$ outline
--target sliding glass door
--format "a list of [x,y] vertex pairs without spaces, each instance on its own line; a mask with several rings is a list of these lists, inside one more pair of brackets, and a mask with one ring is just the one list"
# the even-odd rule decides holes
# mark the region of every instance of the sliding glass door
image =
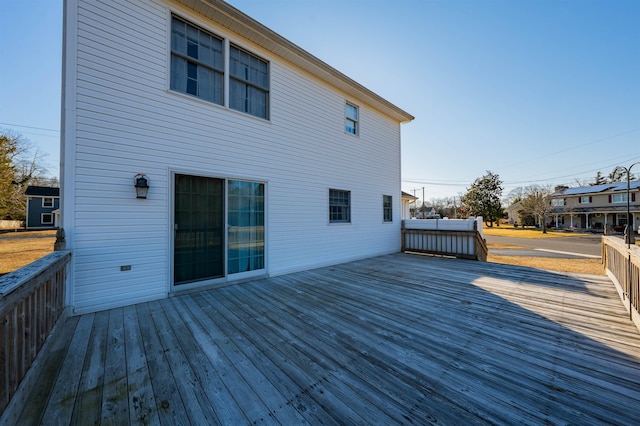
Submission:
[[229,180],[228,185],[228,222],[229,226],[228,239],[228,273],[231,274],[256,270],[264,269],[264,250],[265,246],[264,231],[264,183]]
[[183,175],[175,175],[174,249],[174,285],[178,285],[220,277],[224,276],[224,246],[225,242],[224,201],[224,180],[204,177]]
[[175,286],[225,277],[229,275],[265,269],[265,183],[175,174],[174,221],[174,242],[173,265]]

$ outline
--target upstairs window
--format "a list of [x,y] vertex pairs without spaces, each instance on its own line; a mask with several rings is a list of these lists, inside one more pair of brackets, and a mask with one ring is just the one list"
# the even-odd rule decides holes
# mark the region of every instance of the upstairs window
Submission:
[[350,134],[357,135],[359,130],[358,127],[358,116],[359,114],[358,107],[349,103],[345,103],[345,131]]
[[268,119],[269,77],[269,70],[268,63],[254,55],[232,45],[230,48],[230,70],[229,107],[233,109],[253,115],[261,118]]
[[581,198],[580,196],[579,203],[582,204],[587,204],[591,203],[592,197],[590,196],[582,196]]
[[551,200],[551,202],[552,206],[556,207],[560,207],[565,205],[565,203],[564,199],[561,199],[555,198]]
[[627,194],[625,193],[620,193],[616,194],[612,194],[611,197],[611,203],[626,203],[627,201]]
[[350,223],[350,191],[331,189],[329,191],[329,223]]
[[54,201],[52,197],[43,197],[42,200],[42,207],[50,208],[54,207]]
[[184,21],[176,17],[172,17],[171,49],[171,68],[170,89],[194,96],[220,105],[224,104],[224,73],[223,40],[216,36]]
[[393,221],[392,214],[393,209],[392,208],[392,196],[387,195],[383,195],[383,221],[386,222],[391,222]]

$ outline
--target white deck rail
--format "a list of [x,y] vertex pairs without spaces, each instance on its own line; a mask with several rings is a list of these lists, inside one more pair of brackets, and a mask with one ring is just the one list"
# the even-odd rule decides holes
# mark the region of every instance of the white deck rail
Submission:
[[402,225],[402,252],[414,252],[457,257],[482,261],[486,261],[488,249],[482,235],[482,218],[471,218],[467,220],[431,219],[423,219],[403,220]]

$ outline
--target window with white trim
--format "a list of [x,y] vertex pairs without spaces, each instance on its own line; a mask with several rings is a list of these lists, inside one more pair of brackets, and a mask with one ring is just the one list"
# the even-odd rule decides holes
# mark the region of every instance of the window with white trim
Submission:
[[264,119],[268,119],[269,79],[269,71],[268,62],[263,60],[252,54],[231,44],[230,49],[230,69],[229,108],[247,113]]
[[564,200],[565,199],[561,199],[555,198],[551,200],[551,202],[552,206],[556,207],[560,207],[565,205]]
[[49,208],[55,207],[54,206],[54,201],[52,197],[43,197],[42,200],[42,207]]
[[350,191],[333,189],[329,189],[329,223],[351,223],[350,212]]
[[625,193],[619,193],[617,194],[612,194],[611,198],[611,202],[614,203],[626,203],[627,201],[627,194]]
[[345,132],[355,135],[359,134],[358,122],[359,112],[358,107],[352,104],[347,102],[345,105]]
[[[269,62],[231,43],[225,52],[225,39],[201,28],[177,16],[171,16],[171,45],[170,90],[186,94],[220,105],[265,119],[269,119]],[[229,64],[228,76],[225,76],[225,61]],[[225,104],[225,94],[228,94],[228,105]],[[225,86],[225,77],[228,77],[228,86]]]
[[581,196],[579,202],[581,204],[589,204],[591,201],[591,197],[589,196]]
[[224,70],[223,39],[216,36],[179,18],[172,16],[171,51],[171,68],[170,89],[194,96],[220,105],[224,104]]
[[45,225],[49,224],[53,224],[53,214],[51,213],[42,213],[41,216],[41,224]]
[[383,221],[386,222],[392,222],[393,220],[392,198],[392,196],[387,195],[383,195]]

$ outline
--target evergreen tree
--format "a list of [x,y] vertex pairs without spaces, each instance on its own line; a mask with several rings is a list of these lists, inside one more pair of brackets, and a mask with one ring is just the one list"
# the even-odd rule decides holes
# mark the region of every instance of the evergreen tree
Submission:
[[607,181],[600,171],[598,171],[595,178],[594,182],[591,184],[590,185],[592,186],[606,184],[607,182]]
[[488,171],[485,175],[476,179],[461,200],[470,215],[475,216],[482,216],[489,226],[493,226],[493,223],[504,216],[504,213],[501,202],[502,190],[502,182],[497,174]]

